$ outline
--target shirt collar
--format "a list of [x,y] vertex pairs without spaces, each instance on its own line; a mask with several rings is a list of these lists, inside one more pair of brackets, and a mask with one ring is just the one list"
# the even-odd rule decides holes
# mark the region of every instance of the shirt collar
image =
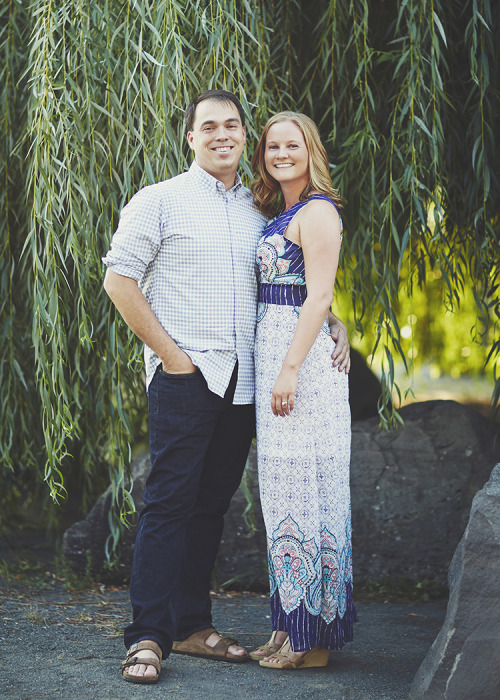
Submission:
[[[226,192],[223,183],[211,175],[197,164],[195,160],[191,164],[189,171],[190,175],[194,177],[201,185],[208,189],[220,192]],[[234,185],[227,191],[236,194],[242,186],[242,181],[239,173],[236,173]]]

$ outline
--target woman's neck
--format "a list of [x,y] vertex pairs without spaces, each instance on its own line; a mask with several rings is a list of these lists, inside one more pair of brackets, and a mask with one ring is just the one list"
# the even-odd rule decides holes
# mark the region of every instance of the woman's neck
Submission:
[[285,212],[289,209],[295,204],[300,201],[300,195],[304,190],[308,183],[289,183],[291,184],[282,183],[281,188],[285,204]]

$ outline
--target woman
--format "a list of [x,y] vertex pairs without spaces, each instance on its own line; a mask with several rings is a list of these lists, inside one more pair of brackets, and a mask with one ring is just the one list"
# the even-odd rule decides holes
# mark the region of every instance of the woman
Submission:
[[352,597],[351,533],[349,477],[350,445],[350,416],[347,375],[331,365],[333,341],[328,332],[327,316],[332,300],[342,235],[339,197],[331,184],[327,156],[314,122],[303,114],[282,111],[267,122],[251,163],[256,177],[252,190],[256,204],[265,215],[274,217],[265,230],[258,247],[257,260],[260,276],[260,293],[255,356],[256,368],[257,446],[260,492],[267,534],[271,593],[272,636],[268,643],[251,653],[251,658],[260,660],[260,666],[287,669],[326,666],[330,649],[339,649],[353,637],[353,624],[357,619]]

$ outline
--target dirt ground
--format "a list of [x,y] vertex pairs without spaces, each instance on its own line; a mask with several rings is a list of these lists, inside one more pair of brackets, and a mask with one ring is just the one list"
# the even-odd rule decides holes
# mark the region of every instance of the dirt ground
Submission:
[[[398,700],[406,699],[414,676],[441,626],[446,608],[446,601],[411,604],[362,603],[357,605],[360,621],[355,627],[355,640],[341,651],[331,653],[328,667],[294,673],[264,669],[254,662],[237,665],[174,655],[164,662],[160,682],[152,686],[141,686],[123,682],[119,671],[124,649],[120,634],[130,615],[127,589],[98,587],[81,591],[66,589],[55,575],[47,572],[34,583],[27,579],[11,577],[0,581],[0,697],[4,700],[161,700],[168,698],[179,700],[259,700],[269,698],[284,700]],[[267,596],[247,593],[219,593],[213,599],[215,624],[222,633],[236,637],[249,649],[266,641],[269,634],[269,613]]]

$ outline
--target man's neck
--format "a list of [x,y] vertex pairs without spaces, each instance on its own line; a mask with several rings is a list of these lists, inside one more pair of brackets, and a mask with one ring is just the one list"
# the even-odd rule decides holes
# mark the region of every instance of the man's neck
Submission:
[[225,173],[217,172],[211,172],[205,169],[204,169],[207,173],[219,181],[224,185],[226,191],[232,188],[235,184],[237,170],[232,170]]

